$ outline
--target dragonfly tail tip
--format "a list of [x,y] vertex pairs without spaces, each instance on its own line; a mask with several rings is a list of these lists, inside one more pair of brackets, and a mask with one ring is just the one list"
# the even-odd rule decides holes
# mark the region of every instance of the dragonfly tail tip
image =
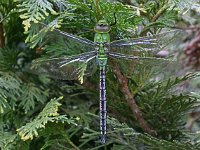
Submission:
[[102,145],[103,144],[107,143],[106,142],[106,135],[102,135],[101,138]]

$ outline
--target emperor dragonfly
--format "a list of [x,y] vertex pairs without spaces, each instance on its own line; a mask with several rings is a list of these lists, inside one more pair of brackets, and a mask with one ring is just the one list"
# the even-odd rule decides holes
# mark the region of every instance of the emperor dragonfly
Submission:
[[[107,114],[106,105],[107,101],[106,94],[106,68],[108,59],[122,59],[134,61],[135,60],[139,61],[148,60],[147,63],[156,60],[165,60],[162,58],[158,58],[154,56],[169,44],[172,40],[176,39],[176,37],[181,35],[183,31],[177,30],[170,31],[163,33],[144,37],[127,39],[117,40],[110,42],[110,33],[111,27],[106,20],[99,20],[97,24],[95,25],[94,30],[95,31],[94,42],[87,39],[83,38],[55,29],[54,28],[54,33],[58,34],[63,37],[65,41],[67,46],[73,45],[74,50],[80,50],[83,52],[78,55],[67,56],[47,59],[35,61],[34,65],[40,68],[40,72],[48,74],[52,77],[60,79],[68,80],[81,79],[85,75],[90,75],[94,72],[93,70],[97,64],[99,67],[99,93],[100,115],[100,121],[101,139],[102,143],[106,143],[106,131],[107,129],[106,124]],[[152,56],[144,56],[145,52]],[[62,49],[66,49],[63,46]]]

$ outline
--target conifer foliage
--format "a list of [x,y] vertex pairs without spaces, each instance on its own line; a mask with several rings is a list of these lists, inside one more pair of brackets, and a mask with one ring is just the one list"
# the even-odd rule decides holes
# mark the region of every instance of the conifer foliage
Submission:
[[[165,69],[149,65],[145,66],[141,64],[131,66],[139,71],[126,76],[121,72],[121,69],[129,70],[128,65],[110,63],[107,73],[108,113],[108,138],[106,143],[102,144],[99,139],[100,135],[99,131],[98,76],[96,72],[92,77],[82,78],[83,84],[78,81],[66,81],[50,78],[43,74],[38,74],[31,71],[30,66],[31,62],[35,59],[42,59],[67,55],[72,55],[81,51],[74,49],[69,42],[66,52],[60,46],[64,41],[61,39],[53,39],[46,41],[46,36],[52,36],[46,32],[56,28],[66,32],[92,40],[94,36],[93,28],[96,22],[102,18],[106,19],[110,24],[114,22],[116,16],[117,24],[112,27],[111,32],[111,40],[126,38],[132,38],[152,34],[156,34],[170,27],[175,27],[177,23],[188,24],[183,20],[182,14],[189,12],[200,12],[200,5],[197,0],[141,0],[52,0],[0,0],[0,129],[0,148],[3,150],[29,150],[27,149],[42,150],[69,149],[82,150],[87,149],[140,150],[150,149],[169,150],[174,149],[179,150],[198,149],[199,143],[199,136],[195,133],[193,137],[185,128],[186,120],[186,115],[193,107],[198,105],[198,93],[191,95],[185,85],[190,83],[189,81],[199,76],[199,73],[190,73],[178,75],[173,74],[174,70],[182,69],[178,65],[164,75],[168,78],[159,77],[159,73]],[[181,55],[184,45],[180,38],[179,43],[171,46]],[[125,91],[120,79],[126,81],[127,91]],[[128,95],[131,95],[133,101],[128,100]],[[56,40],[60,42],[59,46],[53,42]],[[185,90],[183,93],[182,86]]]

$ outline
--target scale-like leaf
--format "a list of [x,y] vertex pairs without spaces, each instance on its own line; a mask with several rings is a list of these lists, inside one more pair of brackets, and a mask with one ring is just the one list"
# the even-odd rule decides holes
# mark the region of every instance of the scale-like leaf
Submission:
[[23,126],[18,129],[17,130],[18,134],[22,137],[20,138],[25,141],[26,140],[33,139],[34,135],[36,138],[38,135],[38,130],[42,128],[45,128],[45,126],[47,123],[48,122],[65,122],[69,123],[76,124],[74,120],[75,119],[70,119],[68,118],[64,115],[59,115],[58,111],[58,107],[61,105],[58,101],[63,98],[61,97],[57,99],[55,99],[55,98],[50,101],[39,114],[32,122],[30,122]]

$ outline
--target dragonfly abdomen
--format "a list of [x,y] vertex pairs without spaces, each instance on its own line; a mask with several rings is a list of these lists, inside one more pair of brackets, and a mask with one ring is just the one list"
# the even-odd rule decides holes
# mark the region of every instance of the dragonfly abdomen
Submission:
[[107,103],[106,96],[106,91],[105,86],[106,88],[105,77],[106,74],[105,69],[105,65],[104,67],[100,67],[100,83],[99,87],[100,95],[100,123],[101,137],[102,135],[101,139],[102,143],[105,143],[106,141],[106,131],[107,129],[106,124],[107,120],[106,122],[107,117],[106,104]]

